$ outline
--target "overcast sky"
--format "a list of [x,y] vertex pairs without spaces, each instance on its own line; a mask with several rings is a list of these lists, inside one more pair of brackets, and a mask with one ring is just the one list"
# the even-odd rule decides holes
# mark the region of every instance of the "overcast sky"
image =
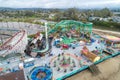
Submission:
[[20,8],[69,8],[73,7],[80,8],[105,8],[103,7],[112,8],[120,8],[120,0],[0,0],[0,7],[5,7]]

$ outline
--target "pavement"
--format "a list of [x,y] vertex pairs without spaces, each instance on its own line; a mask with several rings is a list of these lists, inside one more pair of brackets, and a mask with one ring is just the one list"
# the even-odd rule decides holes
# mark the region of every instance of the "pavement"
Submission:
[[93,29],[93,32],[104,33],[102,34],[107,34],[115,36],[120,37],[120,32],[113,31],[105,30],[97,29]]
[[113,31],[107,30],[95,29],[92,30],[97,31],[98,31],[110,33],[116,34],[120,34],[120,32]]

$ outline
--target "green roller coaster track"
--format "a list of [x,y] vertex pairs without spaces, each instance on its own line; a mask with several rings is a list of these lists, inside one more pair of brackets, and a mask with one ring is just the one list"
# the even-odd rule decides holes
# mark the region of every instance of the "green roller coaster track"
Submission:
[[[68,30],[74,26],[75,26],[76,30],[79,30],[81,32],[87,32],[91,34],[92,32],[92,28],[93,24],[89,22],[85,23],[77,21],[71,20],[62,20],[62,21],[54,25],[56,26],[52,29],[48,31],[50,32],[48,32],[49,34],[52,33],[56,32],[60,30],[64,31]],[[49,25],[48,24],[48,26],[49,26]]]

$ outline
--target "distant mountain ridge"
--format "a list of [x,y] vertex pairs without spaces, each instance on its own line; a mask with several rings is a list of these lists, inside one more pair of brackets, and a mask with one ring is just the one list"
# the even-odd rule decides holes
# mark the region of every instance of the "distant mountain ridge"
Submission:
[[[57,9],[55,8],[14,8],[4,7],[0,7],[0,10],[48,10]],[[66,10],[64,9],[58,9],[61,10]]]
[[[47,11],[51,10],[56,9],[63,11],[69,9],[67,8],[16,8],[4,7],[0,7],[0,11],[5,11],[3,10],[12,11],[25,10],[38,10]],[[112,11],[119,10],[120,12],[120,8],[107,8]],[[81,11],[90,10],[90,9],[84,9],[76,8],[77,9]],[[95,9],[91,9],[91,10],[100,10],[102,8],[93,8]]]

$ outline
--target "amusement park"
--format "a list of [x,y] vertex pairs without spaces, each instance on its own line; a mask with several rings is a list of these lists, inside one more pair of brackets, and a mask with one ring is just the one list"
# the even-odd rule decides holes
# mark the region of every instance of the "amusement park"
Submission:
[[[96,65],[108,59],[116,56],[120,54],[120,38],[112,35],[95,32],[93,30],[93,26],[94,24],[90,22],[83,22],[72,20],[62,20],[61,22],[55,23],[45,22],[43,27],[42,28],[38,26],[26,24],[24,29],[23,27],[22,29],[22,22],[20,27],[19,28],[11,27],[4,27],[0,26],[0,37],[1,35],[0,44],[0,72],[1,80],[13,80],[12,77],[14,77],[14,80],[63,80],[71,76],[81,72],[89,68],[93,73],[97,74],[99,71],[96,67]],[[5,75],[9,76],[5,78],[4,75]],[[4,24],[6,23],[1,23]]]

